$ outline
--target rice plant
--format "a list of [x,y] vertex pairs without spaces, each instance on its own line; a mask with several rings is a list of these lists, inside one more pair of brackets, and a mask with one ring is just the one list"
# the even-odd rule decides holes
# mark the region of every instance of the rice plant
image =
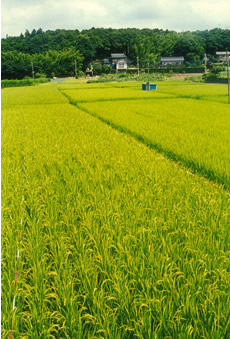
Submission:
[[[192,177],[185,170],[127,134],[121,133],[98,119],[69,104],[66,99],[53,84],[36,87],[37,95],[34,88],[26,89],[28,96],[23,100],[21,89],[8,89],[7,96],[3,98],[2,122],[2,337],[9,338],[12,329],[12,338],[223,338],[227,338],[230,330],[230,246],[230,200],[223,190],[209,185],[199,176]],[[20,261],[16,288],[15,273],[20,232]],[[12,308],[14,294],[16,298],[14,312]]]
[[[159,151],[174,160],[184,165],[190,169],[225,187],[230,190],[230,160],[229,156],[230,134],[230,110],[228,106],[220,103],[206,100],[193,100],[193,93],[198,92],[197,87],[204,86],[200,92],[205,93],[209,98],[208,92],[210,85],[185,85],[184,93],[187,93],[192,88],[191,98],[186,98],[181,93],[181,99],[178,94],[183,92],[182,84],[177,86],[173,83],[166,83],[162,82],[162,89],[156,92],[144,92],[135,88],[118,88],[78,90],[63,90],[64,95],[68,98],[70,102],[87,112],[98,117],[120,131],[127,133],[133,136],[150,147]],[[177,96],[172,96],[173,94],[177,89]],[[133,99],[135,93],[139,94]],[[219,91],[223,91],[222,87]]]

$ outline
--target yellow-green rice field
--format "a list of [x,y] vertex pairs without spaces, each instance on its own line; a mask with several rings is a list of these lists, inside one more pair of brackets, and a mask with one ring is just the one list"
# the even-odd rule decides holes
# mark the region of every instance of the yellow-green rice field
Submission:
[[229,338],[230,329],[230,108],[227,102],[227,90],[225,85],[187,84],[183,82],[159,82],[157,91],[141,92],[141,83],[88,84],[66,81],[21,88],[7,88],[2,90],[2,338],[9,338]]

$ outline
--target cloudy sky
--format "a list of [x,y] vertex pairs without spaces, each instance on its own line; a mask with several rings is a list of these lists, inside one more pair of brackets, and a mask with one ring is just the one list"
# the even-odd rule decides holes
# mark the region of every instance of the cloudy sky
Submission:
[[148,28],[160,28],[179,31],[188,30],[196,30],[211,29],[216,27],[225,28],[230,28],[230,0],[135,0],[51,0],[1,0],[2,16],[2,24],[1,31],[2,37],[19,35],[27,29],[30,31],[34,28],[37,29],[41,27],[44,30],[61,28],[66,29],[82,29],[94,27],[104,27],[123,28],[127,27]]

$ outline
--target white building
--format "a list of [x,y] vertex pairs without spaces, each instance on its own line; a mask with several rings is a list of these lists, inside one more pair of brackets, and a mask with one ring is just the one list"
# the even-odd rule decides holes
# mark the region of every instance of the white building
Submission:
[[127,56],[123,53],[112,53],[111,56],[111,63],[113,68],[117,68],[115,69],[119,72],[126,72],[128,67],[127,58]]

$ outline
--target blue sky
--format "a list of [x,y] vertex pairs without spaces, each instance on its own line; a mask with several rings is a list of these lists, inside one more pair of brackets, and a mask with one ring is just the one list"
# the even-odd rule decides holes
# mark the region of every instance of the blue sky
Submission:
[[123,28],[127,27],[146,28],[159,28],[179,31],[190,30],[198,30],[211,29],[216,27],[225,28],[230,28],[230,0],[224,0],[143,0],[118,0],[114,1],[108,0],[35,0],[2,0],[2,25],[1,29],[2,33],[2,37],[19,35],[27,29],[31,30],[41,28],[44,30],[61,28],[66,29],[84,29],[94,27],[104,27]]

